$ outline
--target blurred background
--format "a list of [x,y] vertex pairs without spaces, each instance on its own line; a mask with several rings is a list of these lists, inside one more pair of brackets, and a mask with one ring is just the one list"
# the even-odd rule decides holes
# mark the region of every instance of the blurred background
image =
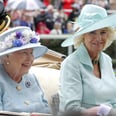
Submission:
[[[108,14],[115,13],[116,13],[116,0],[3,0],[5,8],[5,9],[10,16],[11,17],[11,21],[10,28],[18,26],[27,26],[31,28],[33,30],[40,34],[42,44],[46,45],[47,46],[51,49],[60,53],[67,55],[71,54],[74,50],[75,49],[71,46],[64,48],[61,47],[61,43],[68,37],[72,34],[73,34],[73,25],[74,24],[70,23],[78,20],[78,17],[82,8],[85,4],[95,4],[103,7],[107,10]],[[109,54],[113,60],[113,66],[115,70],[116,68],[116,42],[115,40],[112,44],[105,52]]]

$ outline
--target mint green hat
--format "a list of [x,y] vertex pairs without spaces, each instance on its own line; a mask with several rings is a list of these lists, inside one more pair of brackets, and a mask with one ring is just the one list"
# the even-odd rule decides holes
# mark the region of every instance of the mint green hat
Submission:
[[73,42],[76,37],[77,39],[79,35],[80,36],[86,33],[99,29],[107,27],[116,27],[116,13],[114,14],[108,15],[106,10],[103,8],[99,6],[91,4],[86,4],[88,5],[85,5],[82,9],[80,14],[76,22],[74,22],[74,29],[75,33],[65,40],[61,45],[62,47],[66,47],[74,44]]

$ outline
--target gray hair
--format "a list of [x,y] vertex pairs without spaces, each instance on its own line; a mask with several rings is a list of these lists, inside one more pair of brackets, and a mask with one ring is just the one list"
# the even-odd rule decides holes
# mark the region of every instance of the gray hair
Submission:
[[[115,39],[116,41],[116,29],[114,28],[106,27],[108,28],[104,28],[108,31],[108,38],[106,44],[103,49],[104,50],[110,46]],[[81,45],[79,44],[83,43],[84,38],[83,37],[84,33],[83,35],[81,35],[74,39],[73,44],[74,42],[74,48],[76,49]]]
[[8,63],[7,62],[6,58],[8,55],[12,55],[12,53],[6,55],[0,56],[0,64]]
[[4,56],[1,56],[0,59],[0,64],[3,64],[4,60]]

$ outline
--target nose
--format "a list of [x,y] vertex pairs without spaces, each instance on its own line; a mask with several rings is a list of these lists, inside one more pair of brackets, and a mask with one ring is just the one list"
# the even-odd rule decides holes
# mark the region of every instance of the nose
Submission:
[[101,33],[98,32],[96,37],[97,41],[101,41],[102,37]]

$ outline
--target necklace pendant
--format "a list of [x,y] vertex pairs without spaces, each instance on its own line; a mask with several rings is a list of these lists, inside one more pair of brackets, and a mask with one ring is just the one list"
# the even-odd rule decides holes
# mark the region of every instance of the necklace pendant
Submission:
[[97,60],[92,60],[92,64],[94,65],[98,64],[99,61]]

